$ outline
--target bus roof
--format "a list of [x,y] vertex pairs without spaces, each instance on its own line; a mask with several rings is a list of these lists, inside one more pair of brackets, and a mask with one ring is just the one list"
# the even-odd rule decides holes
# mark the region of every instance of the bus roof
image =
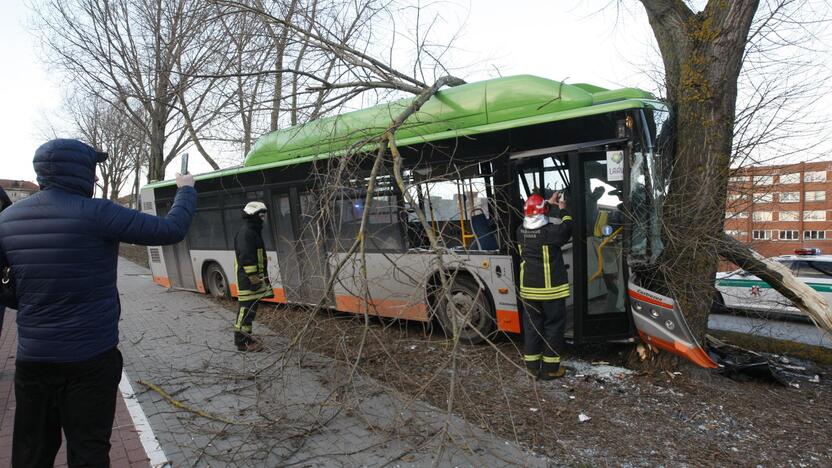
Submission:
[[[461,136],[490,132],[640,107],[661,107],[652,94],[635,88],[626,88],[611,90],[587,84],[569,84],[530,75],[519,75],[471,83],[439,91],[396,132],[396,140],[400,147]],[[301,163],[345,154],[363,141],[377,137],[389,126],[393,119],[412,102],[412,97],[377,106],[324,118],[293,127],[268,133],[259,139],[246,157],[244,165],[197,176],[198,180],[275,167]],[[170,181],[151,183],[148,188],[170,185]]]

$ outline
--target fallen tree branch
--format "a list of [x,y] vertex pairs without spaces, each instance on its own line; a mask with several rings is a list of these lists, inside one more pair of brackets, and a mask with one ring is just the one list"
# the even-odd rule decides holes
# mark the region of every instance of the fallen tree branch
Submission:
[[173,398],[173,397],[160,387],[152,383],[141,380],[137,380],[138,383],[154,391],[160,395],[175,407],[192,413],[205,418],[221,422],[232,425],[239,425],[240,423],[233,421],[208,413],[203,410],[197,408],[193,408],[180,401]]

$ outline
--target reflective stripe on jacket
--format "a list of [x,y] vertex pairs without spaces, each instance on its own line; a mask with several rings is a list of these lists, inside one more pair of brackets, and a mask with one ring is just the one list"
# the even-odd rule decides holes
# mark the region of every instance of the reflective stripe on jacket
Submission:
[[[273,292],[268,275],[268,263],[264,243],[262,237],[262,221],[256,215],[244,218],[245,223],[238,232],[235,238],[235,266],[238,290],[238,298],[239,302],[251,301],[263,298],[273,297]],[[253,275],[260,277],[262,281],[254,286],[248,277]]]
[[572,219],[566,210],[560,210],[561,224],[555,224],[549,223],[538,229],[527,229],[521,225],[517,231],[517,239],[519,251],[521,257],[520,276],[520,298],[531,300],[549,300],[565,298],[569,296],[568,276],[560,248],[570,240],[572,231]]

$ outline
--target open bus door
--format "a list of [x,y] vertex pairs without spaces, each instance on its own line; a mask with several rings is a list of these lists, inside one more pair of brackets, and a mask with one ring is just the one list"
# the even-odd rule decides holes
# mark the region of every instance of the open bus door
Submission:
[[517,153],[511,156],[518,179],[520,199],[524,201],[535,188],[543,187],[545,191],[560,190],[566,192],[568,208],[573,218],[573,239],[562,250],[571,286],[571,293],[567,303],[567,337],[576,342],[606,341],[632,338],[634,333],[628,308],[626,263],[623,256],[623,182],[614,175],[610,177],[607,165],[607,149],[622,147],[623,140],[610,140]]

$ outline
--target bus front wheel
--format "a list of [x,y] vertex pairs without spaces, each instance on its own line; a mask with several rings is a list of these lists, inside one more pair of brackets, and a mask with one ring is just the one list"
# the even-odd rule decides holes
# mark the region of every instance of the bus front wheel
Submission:
[[216,263],[212,263],[206,268],[204,277],[207,290],[209,294],[216,298],[231,298],[229,284],[224,272],[220,265]]
[[[453,337],[455,321],[460,341],[469,344],[478,344],[493,336],[496,330],[496,323],[493,312],[485,293],[472,278],[461,277],[453,278],[450,288],[449,294],[445,295],[438,291],[438,317],[447,337]],[[453,305],[448,305],[448,296]]]

